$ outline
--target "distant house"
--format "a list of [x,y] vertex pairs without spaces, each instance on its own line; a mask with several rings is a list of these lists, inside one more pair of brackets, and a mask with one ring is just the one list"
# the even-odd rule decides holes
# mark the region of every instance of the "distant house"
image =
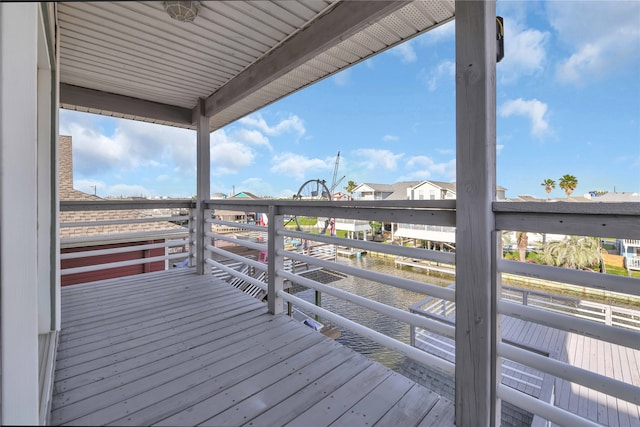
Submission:
[[[227,210],[222,210],[216,209],[213,214],[216,219],[227,221],[252,224],[256,222],[258,215],[256,212],[251,212]],[[241,192],[225,199],[229,200],[261,200],[261,198],[249,192]]]
[[407,189],[415,185],[419,184],[419,181],[408,181],[406,182],[400,182],[392,184],[384,184],[364,183],[357,186],[352,192],[354,200],[408,200]]
[[[161,271],[167,268],[166,261],[158,261],[93,271],[65,274],[66,269],[162,256],[166,254],[167,248],[144,249],[113,254],[91,255],[75,258],[67,258],[64,254],[136,246],[157,243],[164,243],[166,239],[186,233],[186,229],[170,222],[157,222],[111,225],[87,225],[70,227],[69,224],[130,218],[141,219],[152,216],[136,210],[118,211],[60,211],[61,273],[61,282],[62,286],[155,271]],[[82,192],[73,188],[72,136],[59,136],[59,188],[61,201],[104,201],[100,197]],[[143,233],[144,237],[139,236]]]
[[[354,189],[353,193],[356,200],[456,200],[456,183],[427,180],[423,181],[407,181],[390,184],[363,183]],[[455,241],[455,227],[443,226],[407,224],[391,224],[390,228],[393,234],[393,238],[405,238],[425,241],[429,247],[452,248]],[[496,200],[504,200],[506,189],[500,186],[496,186]]]
[[435,181],[423,181],[407,189],[407,195],[409,200],[450,200],[456,198],[456,190],[455,183],[451,183]]
[[[640,270],[640,240],[626,239],[617,239],[616,244],[620,255],[623,256],[626,268],[630,270]],[[598,203],[602,202],[611,203],[636,202],[640,202],[640,194],[636,192],[617,192],[593,191],[585,194],[585,197],[590,198],[594,202]]]

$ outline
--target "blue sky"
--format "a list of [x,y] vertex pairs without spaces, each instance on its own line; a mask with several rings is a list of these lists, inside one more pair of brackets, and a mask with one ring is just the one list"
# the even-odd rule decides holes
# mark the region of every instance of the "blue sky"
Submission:
[[[572,174],[579,180],[574,196],[594,190],[640,192],[640,1],[497,1],[498,14],[505,18],[505,57],[497,66],[497,181],[507,189],[507,198],[525,194],[546,198],[542,180]],[[248,191],[260,196],[288,197],[295,193],[305,180],[319,178],[331,182],[336,156],[341,151],[338,178],[345,177],[336,190],[342,190],[348,180],[360,183],[390,183],[409,180],[455,181],[455,144],[454,21],[322,81],[212,133],[211,193]],[[60,110],[60,134],[73,136],[74,156],[74,184],[77,189],[102,196],[148,196],[189,197],[195,193],[195,132],[71,111]],[[557,188],[550,196],[564,197],[563,191]]]

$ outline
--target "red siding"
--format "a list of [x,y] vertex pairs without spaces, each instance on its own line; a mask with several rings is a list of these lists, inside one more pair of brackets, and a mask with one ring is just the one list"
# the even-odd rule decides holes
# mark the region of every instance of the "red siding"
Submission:
[[[165,261],[157,261],[148,263],[122,267],[65,275],[61,276],[61,285],[63,286],[94,281],[138,274],[156,271],[161,271],[165,269]],[[158,256],[162,256],[166,253],[164,248],[155,248],[146,250],[138,250],[127,252],[107,255],[89,256],[81,258],[61,260],[61,270],[72,268],[93,265],[153,257]],[[152,241],[145,241],[128,243],[101,245],[97,246],[62,249],[61,253],[68,253],[95,250],[135,246],[154,243],[160,243],[164,240],[154,240]]]

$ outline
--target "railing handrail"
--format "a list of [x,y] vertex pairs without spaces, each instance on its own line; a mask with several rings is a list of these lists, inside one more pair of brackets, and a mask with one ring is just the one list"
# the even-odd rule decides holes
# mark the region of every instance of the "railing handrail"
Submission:
[[179,208],[184,208],[191,209],[195,208],[195,201],[188,199],[136,200],[105,200],[100,200],[90,201],[64,200],[60,201],[60,212],[77,211],[91,211],[114,210],[139,210],[156,209]]
[[[338,245],[402,256],[450,263],[469,261],[457,259],[455,254],[298,232],[284,229],[284,214],[315,217],[342,218],[355,221],[363,219],[441,227],[456,227],[455,200],[435,201],[428,200],[311,202],[311,201],[275,200],[210,200],[205,203],[207,208],[265,212],[269,212],[269,227],[248,225],[203,218],[197,219],[207,225],[203,234],[206,238],[237,244],[259,251],[268,251],[268,265],[239,256],[231,257],[235,262],[245,262],[253,273],[246,274],[210,258],[202,261],[237,279],[251,284],[251,288],[269,292],[269,309],[273,311],[276,300],[282,307],[286,301],[376,341],[402,354],[441,368],[446,372],[454,373],[454,365],[438,358],[422,355],[420,350],[284,292],[284,281],[303,285],[378,311],[389,317],[409,323],[412,328],[422,328],[435,334],[454,331],[455,324],[417,316],[365,298],[347,295],[317,281],[288,270],[285,260],[291,264],[300,262],[310,266],[371,279],[379,283],[403,281],[397,278],[384,278],[380,273],[341,267],[332,262],[285,250],[284,237],[313,240],[330,245]],[[640,209],[639,203],[588,203],[494,202],[495,231],[506,230],[633,239],[640,239],[640,230],[637,226]],[[635,313],[580,301],[567,313],[561,303],[574,304],[573,299],[555,295],[548,301],[537,291],[528,291],[530,306],[512,302],[506,298],[511,288],[503,287],[505,298],[495,303],[495,316],[505,315],[568,332],[579,334],[633,350],[640,350],[640,334],[632,330],[636,326]],[[580,385],[590,387],[614,397],[638,404],[639,386],[584,369],[566,362],[545,357],[532,357],[535,352],[513,347],[499,335],[492,345],[498,349],[497,362],[503,357],[526,367],[568,380]],[[569,284],[619,294],[633,298],[640,297],[638,279],[505,260],[495,256],[496,274],[506,273]],[[194,207],[193,201],[61,202],[61,211],[150,209]],[[498,394],[508,401],[554,420],[587,420],[550,404],[523,398],[521,394],[497,384]],[[241,229],[246,233],[267,233],[267,242],[254,242],[212,231],[211,223]],[[444,297],[450,300],[462,297],[453,290],[426,286],[416,289],[434,299]],[[453,322],[455,318],[455,304],[449,300],[439,309]],[[228,252],[212,243],[203,246],[209,252],[227,256]],[[191,236],[189,240],[191,251],[196,239]],[[190,221],[189,232],[195,229]],[[549,306],[543,310],[535,305]]]

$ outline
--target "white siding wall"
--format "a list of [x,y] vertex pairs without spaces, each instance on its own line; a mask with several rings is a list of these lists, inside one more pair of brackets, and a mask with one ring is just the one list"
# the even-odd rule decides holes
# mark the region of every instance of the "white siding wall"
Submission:
[[[0,256],[2,372],[1,424],[39,424],[38,349],[39,312],[38,293],[44,295],[43,329],[51,329],[51,258],[52,230],[54,226],[52,200],[51,146],[52,122],[51,79],[45,69],[39,79],[38,70],[39,49],[38,36],[43,29],[39,3],[1,3],[0,6],[0,183]],[[41,32],[40,47],[46,38]],[[39,289],[39,279],[45,281]]]

